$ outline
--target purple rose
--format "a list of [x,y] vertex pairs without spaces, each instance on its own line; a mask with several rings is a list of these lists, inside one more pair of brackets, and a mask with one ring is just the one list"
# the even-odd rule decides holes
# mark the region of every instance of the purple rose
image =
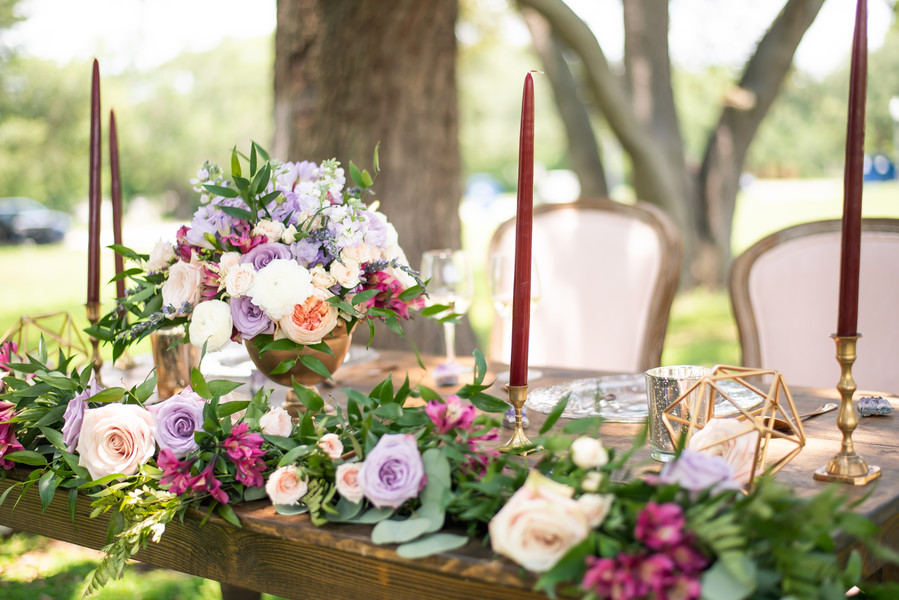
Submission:
[[288,246],[277,242],[271,243],[260,244],[241,257],[240,263],[252,263],[257,272],[270,263],[273,259],[293,259],[293,256]]
[[426,483],[424,468],[415,437],[409,434],[392,434],[382,436],[378,443],[366,457],[358,475],[364,495],[377,507],[386,507],[397,508],[407,500],[416,497]]
[[243,339],[251,339],[258,334],[274,333],[274,323],[257,305],[253,303],[251,297],[232,297],[229,302],[233,324]]
[[665,485],[678,484],[683,488],[695,493],[709,489],[716,493],[726,490],[738,490],[742,488],[741,484],[734,478],[733,468],[722,457],[685,449],[677,459],[664,465],[658,477],[658,482]]
[[84,411],[87,406],[87,400],[106,388],[98,385],[95,379],[91,377],[88,388],[69,401],[65,412],[63,416],[64,422],[62,429],[63,439],[69,453],[75,451],[80,434],[83,418]]
[[186,390],[163,401],[148,407],[155,420],[155,438],[160,448],[169,450],[179,459],[199,447],[194,438],[194,432],[202,429],[205,401],[191,390]]

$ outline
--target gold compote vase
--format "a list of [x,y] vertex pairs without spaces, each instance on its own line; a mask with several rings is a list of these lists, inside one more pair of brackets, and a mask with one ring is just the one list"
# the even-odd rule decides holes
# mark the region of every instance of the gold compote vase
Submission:
[[[302,409],[292,390],[294,382],[306,386],[313,386],[324,380],[324,376],[306,367],[300,360],[305,356],[311,356],[320,360],[331,375],[335,373],[344,361],[349,351],[352,336],[348,331],[343,321],[322,340],[330,349],[333,355],[304,346],[296,350],[272,350],[262,353],[252,339],[245,342],[249,357],[260,372],[272,381],[289,388],[284,406],[292,415],[297,416]],[[281,362],[295,359],[297,364],[283,373],[272,373]]]
[[155,372],[157,377],[157,392],[160,399],[166,399],[179,392],[190,384],[190,377],[192,369],[198,366],[200,361],[200,349],[189,343],[185,342],[186,333],[183,326],[163,327],[150,334],[153,361],[156,368]]

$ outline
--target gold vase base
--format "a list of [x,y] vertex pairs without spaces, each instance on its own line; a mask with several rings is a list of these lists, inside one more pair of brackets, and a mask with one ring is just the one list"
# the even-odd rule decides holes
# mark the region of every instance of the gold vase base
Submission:
[[532,442],[526,436],[522,428],[516,428],[511,437],[506,443],[498,447],[499,452],[517,452],[526,451],[525,454],[529,451],[533,451],[537,449]]
[[850,453],[839,453],[829,460],[827,465],[816,470],[813,475],[814,479],[818,481],[858,485],[865,485],[880,477],[882,473],[880,466],[868,466],[865,460],[855,452]]

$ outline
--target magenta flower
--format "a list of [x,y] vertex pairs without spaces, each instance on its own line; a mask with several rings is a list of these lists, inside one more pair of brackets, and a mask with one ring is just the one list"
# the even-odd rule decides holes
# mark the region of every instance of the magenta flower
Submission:
[[233,226],[235,233],[233,233],[223,236],[223,242],[229,242],[234,249],[239,251],[244,255],[259,245],[267,242],[267,237],[262,235],[254,236],[250,235],[250,226],[245,222],[240,222]]
[[425,407],[425,411],[436,427],[438,433],[445,434],[455,428],[463,430],[468,430],[477,414],[474,405],[463,405],[459,397],[455,395],[451,395],[443,402],[436,400],[429,401]]
[[194,480],[192,486],[192,491],[199,494],[204,492],[208,493],[216,500],[222,504],[226,504],[230,501],[225,491],[221,489],[221,482],[214,475],[214,467],[217,459],[213,459]]
[[194,460],[184,461],[180,461],[170,449],[164,449],[160,451],[156,461],[159,468],[163,470],[163,474],[160,480],[160,485],[170,485],[168,491],[177,495],[181,495],[192,488],[199,476],[191,476],[191,470]]
[[16,405],[12,403],[0,401],[0,464],[4,469],[9,470],[15,466],[15,462],[2,458],[9,453],[24,450],[24,448],[18,441],[15,434],[15,429],[13,424],[8,421],[13,418],[15,414],[14,410]]
[[701,595],[701,584],[698,579],[685,575],[677,575],[665,591],[666,595],[659,598],[666,598],[670,600],[697,600]]
[[11,373],[12,369],[8,365],[14,362],[13,358],[17,357],[18,347],[17,342],[10,340],[1,344],[0,345],[0,371],[5,371]]
[[223,444],[228,456],[236,467],[235,479],[243,484],[254,487],[262,487],[264,483],[263,472],[266,466],[261,457],[266,453],[260,448],[264,440],[258,433],[252,433],[248,431],[249,427],[248,423],[239,423],[233,429],[231,434]]
[[685,520],[682,508],[674,503],[658,504],[650,501],[637,517],[635,529],[635,537],[653,550],[661,550],[675,546],[683,541],[685,534],[684,530]]
[[402,319],[410,319],[409,308],[420,308],[424,304],[424,299],[420,297],[410,302],[405,302],[398,297],[404,290],[402,283],[389,273],[385,271],[378,271],[368,276],[368,289],[379,289],[379,293],[364,304],[368,307],[386,308],[393,311]]
[[610,596],[616,573],[618,567],[615,560],[610,558],[600,558],[593,556],[587,556],[586,563],[588,568],[583,578],[581,585],[582,589],[594,591],[599,598],[606,598]]
[[703,554],[693,547],[688,544],[682,544],[668,549],[667,548],[666,553],[674,561],[678,571],[691,575],[697,575],[703,571],[708,564],[708,560]]
[[481,448],[481,442],[496,440],[499,434],[495,428],[482,435],[478,436],[469,437],[466,443],[470,451],[466,456],[467,460],[460,467],[461,472],[472,474],[479,478],[484,476],[488,467],[494,460],[500,456],[500,452],[494,448],[490,449]]
[[639,578],[643,585],[647,586],[657,599],[668,598],[667,589],[671,582],[675,569],[675,565],[673,560],[665,554],[657,553],[646,557],[639,566]]

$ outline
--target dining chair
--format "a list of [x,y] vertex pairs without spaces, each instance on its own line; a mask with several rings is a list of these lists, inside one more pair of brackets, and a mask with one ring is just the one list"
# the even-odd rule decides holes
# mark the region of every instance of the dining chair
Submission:
[[[532,257],[540,280],[541,297],[531,309],[529,363],[536,366],[558,366],[624,372],[640,372],[659,365],[671,306],[678,284],[683,253],[680,233],[669,216],[658,208],[641,202],[626,204],[606,199],[583,199],[572,203],[542,205],[535,208],[533,215]],[[491,329],[490,357],[507,363],[510,343],[509,322],[496,316]],[[497,254],[514,256],[515,222],[513,218],[500,225],[491,239],[488,258]]]
[[[729,281],[731,302],[738,329],[744,366],[779,370],[788,385],[834,387],[840,379],[840,370],[835,357],[835,343],[828,337],[836,331],[841,245],[841,220],[825,220],[797,225],[774,233],[757,242],[734,260]],[[859,390],[899,393],[899,219],[863,219],[859,289],[858,328],[862,336],[858,342],[856,360],[852,372]]]

